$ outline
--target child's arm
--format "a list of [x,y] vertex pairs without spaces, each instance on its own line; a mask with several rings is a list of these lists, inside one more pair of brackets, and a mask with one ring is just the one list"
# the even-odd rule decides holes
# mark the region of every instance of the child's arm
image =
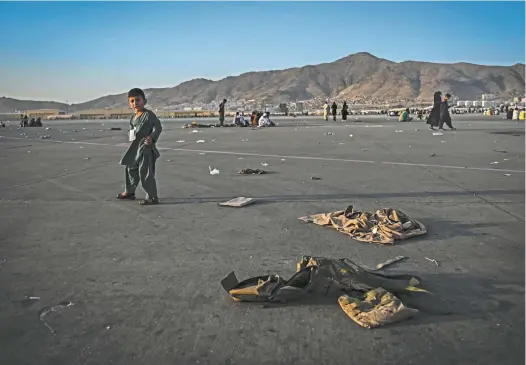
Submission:
[[152,115],[149,117],[153,119],[152,120],[151,122],[153,126],[152,133],[151,131],[150,137],[152,138],[153,142],[157,142],[162,131],[162,126],[160,122],[160,121],[156,115]]

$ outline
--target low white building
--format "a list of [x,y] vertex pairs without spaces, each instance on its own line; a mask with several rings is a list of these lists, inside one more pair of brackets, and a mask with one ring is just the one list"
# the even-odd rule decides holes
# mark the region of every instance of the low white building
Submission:
[[471,101],[465,101],[464,104],[465,107],[469,107],[473,106],[473,102]]
[[490,108],[495,106],[495,102],[493,101],[483,100],[482,103],[481,101],[482,107],[486,107]]
[[459,107],[463,107],[467,104],[464,104],[467,102],[463,101],[457,101],[456,105]]
[[482,101],[473,101],[472,104],[474,107],[482,107]]

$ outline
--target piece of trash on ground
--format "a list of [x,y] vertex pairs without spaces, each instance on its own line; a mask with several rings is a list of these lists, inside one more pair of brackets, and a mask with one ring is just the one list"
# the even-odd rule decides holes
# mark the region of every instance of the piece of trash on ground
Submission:
[[244,168],[237,173],[240,174],[266,174],[266,171],[261,169],[256,169]]
[[435,263],[436,266],[439,267],[439,264],[437,260],[426,257],[425,258],[425,259],[431,262]]
[[362,151],[367,151],[367,149],[365,148],[363,148]]
[[322,178],[314,176],[313,177],[312,175],[311,180],[322,180]]
[[332,132],[329,132],[325,133],[325,135],[334,135],[334,133]]
[[508,152],[504,150],[500,150],[494,149],[495,152],[506,153]]
[[179,140],[175,142],[179,143],[183,143],[186,141],[184,140]]
[[366,212],[361,212],[354,209],[353,205],[349,205],[346,210],[310,215],[298,218],[305,222],[334,228],[340,232],[348,235],[357,241],[382,244],[394,244],[396,240],[400,240],[422,235],[427,233],[426,227],[420,222],[410,217],[402,211],[391,208],[386,208],[378,210],[374,213]]
[[44,136],[40,136],[39,139],[49,139],[52,137],[49,135],[42,135]]
[[508,176],[507,177],[511,176],[511,174],[504,174],[504,176]]
[[56,333],[53,329],[45,320],[45,316],[51,312],[55,312],[63,308],[69,307],[75,304],[72,304],[74,303],[67,301],[63,301],[65,302],[61,302],[56,305],[50,307],[46,307],[42,309],[39,313],[39,318],[54,335],[56,335]]
[[401,133],[404,131],[402,130],[395,130],[396,133]]
[[34,296],[25,296],[25,299],[28,300],[32,300],[36,301],[41,299],[40,297]]
[[205,155],[205,153],[204,152],[200,152],[199,155]]
[[441,132],[435,132],[434,131],[433,136],[441,136],[444,134]]
[[267,302],[279,305],[283,303],[297,301],[316,303],[321,299],[337,301],[349,318],[362,327],[367,328],[374,328],[408,319],[420,311],[405,305],[404,301],[411,305],[411,297],[418,291],[420,307],[426,311],[428,304],[438,305],[443,314],[450,314],[446,303],[441,303],[440,298],[417,286],[421,283],[421,279],[411,275],[391,275],[372,272],[348,259],[333,259],[322,257],[303,256],[296,266],[296,272],[290,279],[286,280],[278,275],[266,275],[253,277],[239,282],[234,271],[227,275],[221,282],[222,287],[226,290],[234,301],[257,302]]
[[388,260],[384,262],[377,265],[376,264],[375,270],[380,270],[385,267],[400,261],[405,259],[408,257],[402,256],[395,256],[397,257]]
[[205,140],[197,140],[196,143],[205,143]]
[[90,160],[90,157],[85,157],[82,159],[86,160]]
[[348,136],[352,138],[353,136],[353,134],[351,134]]
[[434,157],[437,155],[434,153],[430,155],[430,157]]
[[209,170],[211,175],[216,175],[220,173],[220,171],[219,170],[214,168],[213,170],[211,167],[212,166],[209,166]]
[[254,203],[256,201],[252,198],[242,197],[237,197],[239,198],[235,198],[228,201],[219,203],[220,206],[239,207],[243,207]]
[[244,142],[248,141],[248,139],[243,139],[240,141]]
[[118,127],[111,127],[110,130],[113,131],[119,131],[123,129],[119,127]]
[[261,163],[262,166],[268,166],[268,163]]
[[286,159],[282,158],[281,161],[286,161]]
[[238,160],[243,160],[245,158],[241,157],[238,157]]
[[490,164],[493,164],[491,165],[495,164],[499,164],[499,162],[497,161],[493,162],[490,162]]
[[48,130],[52,130],[51,129],[50,127],[48,127],[44,129]]

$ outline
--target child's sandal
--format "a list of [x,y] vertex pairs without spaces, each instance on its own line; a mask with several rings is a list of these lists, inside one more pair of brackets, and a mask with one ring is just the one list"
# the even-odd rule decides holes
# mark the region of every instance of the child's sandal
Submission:
[[128,194],[124,192],[125,193],[120,193],[117,195],[117,199],[126,200],[134,200],[135,198],[135,194]]
[[159,200],[158,198],[155,198],[151,199],[145,199],[140,201],[140,205],[154,205],[159,204]]

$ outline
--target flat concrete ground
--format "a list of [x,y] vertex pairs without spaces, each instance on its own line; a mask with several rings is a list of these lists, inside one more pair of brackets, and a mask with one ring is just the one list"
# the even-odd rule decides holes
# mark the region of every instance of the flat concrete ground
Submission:
[[[524,276],[524,189],[525,183],[524,124],[489,116],[454,116],[458,131],[435,137],[423,122],[398,123],[384,116],[352,118],[345,124],[324,122],[318,118],[279,119],[279,127],[256,130],[245,128],[181,129],[182,121],[165,121],[157,176],[162,205],[149,207],[113,198],[122,190],[124,168],[118,164],[127,144],[126,121],[91,121],[45,122],[45,128],[16,129],[15,122],[0,131],[0,305],[0,364],[358,364],[362,365],[395,364],[524,364]],[[337,304],[299,305],[266,308],[254,303],[234,303],[220,285],[220,280],[233,269],[239,279],[274,273],[290,277],[301,254],[348,257],[369,267],[401,254],[410,258],[387,271],[420,274],[424,287],[450,303],[454,313],[446,316],[423,313],[405,322],[373,330],[362,329],[346,316]],[[400,208],[427,225],[429,234],[388,246],[359,243],[336,231],[299,221],[298,216],[347,208],[351,204],[364,211],[387,207]],[[216,203],[239,196],[255,197],[259,203],[240,209],[219,207]],[[75,304],[50,313],[44,318],[55,334],[38,318],[40,309],[68,300]],[[274,173],[258,176],[237,175],[243,167],[263,168]],[[221,170],[219,175],[209,175],[209,166]],[[41,300],[27,300],[25,296],[37,296]],[[437,259],[439,267],[424,258]],[[45,133],[51,139],[36,139]],[[123,131],[109,131],[119,125]]]

